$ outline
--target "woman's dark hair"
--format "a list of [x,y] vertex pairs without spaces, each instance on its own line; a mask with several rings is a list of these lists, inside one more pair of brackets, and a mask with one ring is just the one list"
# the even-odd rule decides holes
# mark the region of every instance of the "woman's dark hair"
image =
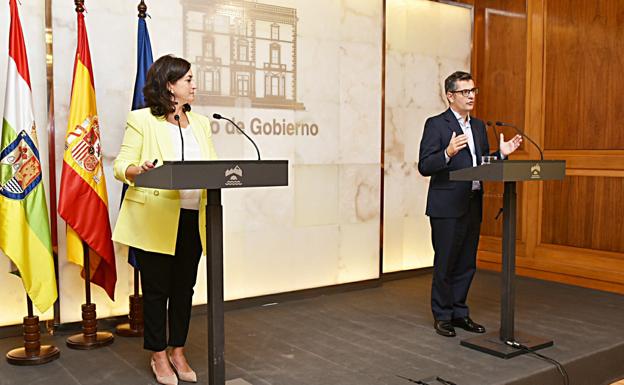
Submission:
[[[159,117],[163,117],[175,111],[176,104],[172,99],[172,95],[167,86],[168,83],[174,83],[185,75],[191,69],[191,64],[186,60],[169,54],[161,57],[154,62],[149,69],[147,74],[146,81],[143,91],[145,102],[145,106],[150,108],[152,115]],[[189,105],[184,106],[185,111],[191,110]]]

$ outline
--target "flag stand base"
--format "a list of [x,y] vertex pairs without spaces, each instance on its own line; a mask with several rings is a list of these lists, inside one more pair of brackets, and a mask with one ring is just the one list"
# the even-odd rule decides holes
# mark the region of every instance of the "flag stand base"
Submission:
[[53,361],[60,357],[60,350],[56,347],[52,345],[40,345],[39,317],[35,316],[28,316],[23,319],[24,337],[24,347],[13,349],[6,354],[6,359],[9,364],[22,366],[39,365]]
[[129,304],[130,310],[128,315],[129,323],[120,324],[116,328],[116,334],[123,337],[139,337],[143,336],[144,329],[143,322],[143,304],[141,295],[134,294],[129,296]]
[[82,304],[82,316],[83,320],[82,325],[83,333],[74,335],[67,338],[66,345],[70,348],[80,350],[88,350],[95,349],[112,344],[114,340],[113,334],[109,332],[97,332],[96,305],[92,303]]

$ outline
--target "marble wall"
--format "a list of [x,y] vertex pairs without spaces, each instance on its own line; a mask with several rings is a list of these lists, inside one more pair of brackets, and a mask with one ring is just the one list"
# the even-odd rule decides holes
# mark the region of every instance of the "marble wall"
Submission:
[[[382,0],[307,0],[268,0],[261,2],[178,0],[150,0],[148,25],[155,57],[170,53],[190,59],[202,92],[192,109],[209,116],[216,112],[240,122],[259,145],[264,159],[288,159],[290,163],[289,187],[223,191],[225,299],[235,299],[370,279],[379,276],[381,117]],[[470,9],[425,1],[387,1],[388,47],[387,45],[384,256],[384,271],[395,271],[432,264],[427,220],[423,213],[427,182],[416,171],[417,148],[425,117],[444,110],[441,79],[455,69],[468,69],[470,54]],[[121,184],[114,179],[111,165],[119,149],[132,96],[136,61],[136,2],[110,0],[106,2],[87,2],[86,24],[89,35],[105,161],[111,224],[115,223],[118,212]],[[258,52],[257,69],[249,82],[231,73],[229,46],[217,37],[213,49],[227,67],[221,74],[221,98],[214,98],[202,72],[205,68],[206,39],[218,25],[236,27],[241,21],[256,19],[257,49],[267,49],[271,26],[264,19],[277,12],[287,16],[275,20],[295,20],[289,25],[281,25],[277,43],[286,47],[282,54],[287,92],[280,102],[266,97],[264,66],[271,54]],[[76,16],[72,2],[52,2],[57,181],[59,182],[76,44]],[[21,7],[30,64],[37,121],[41,130],[46,127],[46,104],[44,18],[44,0],[25,2]],[[84,285],[78,267],[65,261],[64,223],[58,216],[62,323],[80,320],[80,306],[84,301]],[[115,302],[109,300],[101,288],[92,287],[92,296],[101,317],[126,314],[133,283],[124,245],[116,245],[118,278]],[[213,127],[215,145],[221,159],[250,159],[256,156],[252,145],[230,127],[216,122]],[[26,306],[20,280],[12,277],[0,279],[0,287],[14,311],[0,313],[0,325],[20,323]],[[206,303],[205,262],[202,258],[194,302]],[[0,48],[6,53],[8,26],[8,5],[1,4]],[[279,126],[300,125],[298,135],[279,134]],[[6,58],[0,55],[0,90],[4,90]],[[47,136],[40,133],[44,167],[47,172]],[[219,11],[219,6],[235,4],[227,19]]]
[[[225,299],[234,299],[369,279],[378,277],[379,223],[379,193],[381,78],[381,1],[334,1],[272,0],[270,5],[296,10],[297,63],[296,99],[304,108],[277,108],[257,105],[252,96],[234,97],[232,105],[215,104],[199,98],[193,106],[194,110],[207,115],[217,112],[241,122],[260,147],[264,159],[289,159],[290,167],[289,187],[224,191],[224,237]],[[104,151],[111,223],[116,221],[121,185],[113,177],[111,164],[118,151],[130,102],[135,73],[136,5],[120,0],[87,3],[86,23],[90,42]],[[148,1],[148,25],[155,57],[170,53],[189,58],[194,64],[194,72],[199,72],[196,54],[187,39],[199,26],[192,24],[192,10],[197,8],[209,18],[210,12],[201,6],[218,7],[220,1]],[[71,4],[53,2],[55,100],[57,143],[63,143],[69,105],[73,57],[76,41],[76,17]],[[61,311],[63,322],[79,320],[84,289],[76,266],[65,262],[64,239],[60,236]],[[118,279],[115,302],[110,301],[100,288],[93,289],[93,299],[98,307],[98,316],[126,314],[128,306],[127,297],[132,289],[132,274],[125,261],[125,247],[117,244]],[[222,159],[255,158],[253,146],[225,125],[214,124],[215,147]],[[275,121],[316,127],[306,135],[278,135],[263,124]],[[202,259],[194,303],[206,303],[205,263]],[[228,59],[230,52],[217,49],[215,54]],[[57,149],[57,163],[61,163],[62,149],[60,144]],[[65,227],[59,218],[59,228]]]
[[390,272],[431,266],[433,262],[433,252],[428,218],[424,215],[429,178],[421,177],[417,168],[419,147],[425,120],[444,111],[448,106],[444,93],[443,81],[448,75],[457,70],[469,71],[471,54],[472,28],[472,9],[467,7],[427,1],[387,0],[386,18],[387,34],[386,59],[384,194],[384,209],[383,272]]

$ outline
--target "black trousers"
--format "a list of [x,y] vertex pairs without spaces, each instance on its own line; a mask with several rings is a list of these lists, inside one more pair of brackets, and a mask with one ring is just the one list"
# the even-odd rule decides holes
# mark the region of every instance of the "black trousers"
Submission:
[[[153,351],[163,351],[167,346],[178,347],[184,346],[187,338],[192,304],[193,288],[196,282],[198,266],[202,251],[200,236],[198,228],[198,211],[181,209],[176,244],[175,255],[160,254],[137,249],[136,256],[140,271],[143,296],[144,316],[144,348]],[[167,322],[168,324],[168,341],[167,338]]]
[[480,232],[482,203],[482,192],[474,192],[469,201],[469,209],[462,217],[454,218],[430,218],[432,233],[432,241],[434,249],[434,267],[431,297],[431,306],[434,319],[439,320],[450,320],[454,318],[461,318],[469,316],[469,309],[466,303],[468,292],[476,270],[476,257]]

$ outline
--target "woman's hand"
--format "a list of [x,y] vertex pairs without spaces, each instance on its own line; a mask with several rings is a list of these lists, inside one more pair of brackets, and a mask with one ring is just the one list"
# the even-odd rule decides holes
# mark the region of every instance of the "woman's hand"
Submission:
[[140,166],[129,166],[126,170],[126,171],[125,175],[128,180],[133,181],[137,175],[141,174],[150,170],[154,168],[156,166],[150,161],[146,161]]

